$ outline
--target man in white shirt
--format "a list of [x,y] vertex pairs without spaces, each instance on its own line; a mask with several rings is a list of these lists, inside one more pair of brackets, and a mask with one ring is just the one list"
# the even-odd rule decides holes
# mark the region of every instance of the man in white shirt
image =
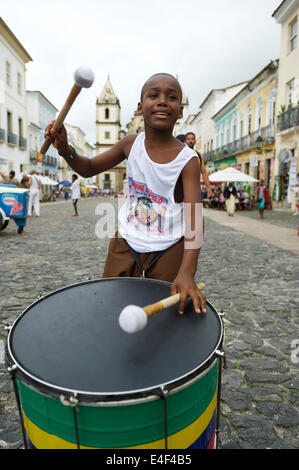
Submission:
[[74,216],[78,216],[77,203],[81,195],[80,190],[80,184],[78,178],[79,177],[75,174],[73,174],[72,177],[71,193],[72,197],[72,201],[74,208],[75,213]]
[[29,179],[29,193],[28,212],[28,216],[32,216],[32,207],[33,205],[35,215],[38,217],[40,216],[40,200],[39,200],[41,185],[42,185],[40,177],[38,175],[36,170],[33,170]]

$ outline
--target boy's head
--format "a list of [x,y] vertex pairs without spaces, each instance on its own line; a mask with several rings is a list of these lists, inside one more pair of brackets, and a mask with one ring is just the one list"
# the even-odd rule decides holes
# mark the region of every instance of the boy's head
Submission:
[[77,180],[78,176],[75,174],[72,175],[72,180],[73,182]]
[[149,77],[147,81],[144,84],[141,91],[140,101],[142,104],[143,100],[145,91],[147,87],[151,85],[151,81],[153,80],[156,81],[160,79],[160,78],[163,79],[163,77],[169,78],[171,80],[176,83],[176,87],[177,86],[179,90],[180,99],[180,103],[181,105],[182,97],[182,90],[180,85],[178,81],[175,77],[170,74],[166,73],[156,73]]
[[182,89],[177,79],[168,73],[159,73],[151,76],[145,83],[142,88],[140,100],[141,100],[138,104],[138,112],[144,116],[145,125],[159,129],[171,129],[177,120],[183,116],[182,95]]

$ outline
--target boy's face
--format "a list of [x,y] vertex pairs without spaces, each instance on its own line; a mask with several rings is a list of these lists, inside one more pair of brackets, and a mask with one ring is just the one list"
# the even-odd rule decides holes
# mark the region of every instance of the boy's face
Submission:
[[183,108],[181,101],[182,92],[179,83],[175,79],[170,76],[164,75],[157,75],[149,79],[144,86],[143,101],[138,104],[138,112],[143,114],[145,123],[149,125],[150,127],[160,129],[172,129],[177,119],[183,117]]

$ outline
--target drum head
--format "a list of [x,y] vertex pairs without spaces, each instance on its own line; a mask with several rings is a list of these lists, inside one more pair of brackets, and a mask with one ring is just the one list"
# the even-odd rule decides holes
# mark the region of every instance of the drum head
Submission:
[[86,282],[70,286],[47,295],[27,308],[14,323],[8,339],[8,350],[12,359],[26,376],[55,390],[74,391],[88,395],[112,395],[142,392],[167,384],[175,382],[198,369],[212,357],[219,344],[222,334],[222,324],[218,314],[208,301],[206,314],[196,314],[189,298],[184,316],[178,314],[178,304],[151,317],[145,329],[135,334],[128,334],[121,329],[118,322],[121,310],[128,304],[134,304],[142,307],[155,302],[170,295],[170,283],[148,279],[128,278],[114,278]]

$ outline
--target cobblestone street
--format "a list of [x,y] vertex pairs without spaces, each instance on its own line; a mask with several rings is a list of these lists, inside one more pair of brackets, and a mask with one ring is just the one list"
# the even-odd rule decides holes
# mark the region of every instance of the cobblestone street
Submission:
[[[200,256],[196,280],[206,282],[206,297],[217,309],[225,312],[225,349],[227,364],[222,376],[222,395],[219,444],[219,449],[298,449],[299,399],[298,361],[299,353],[294,356],[294,348],[299,346],[298,310],[299,300],[299,280],[298,257],[294,252],[282,249],[253,236],[219,223],[207,216],[205,220],[205,237]],[[16,225],[12,221],[0,235],[1,257],[0,269],[1,285],[0,310],[0,448],[22,448],[23,443],[13,387],[4,363],[5,325],[11,324],[25,308],[42,295],[71,284],[101,277],[108,247],[108,239],[100,239],[94,234],[99,215],[95,214],[96,206],[104,199],[90,198],[78,202],[79,217],[73,217],[73,210],[71,202],[60,201],[41,205],[41,217],[28,219],[23,235],[18,235]],[[116,199],[106,197],[104,201],[115,204]],[[276,225],[271,224],[269,230],[276,231]]]

